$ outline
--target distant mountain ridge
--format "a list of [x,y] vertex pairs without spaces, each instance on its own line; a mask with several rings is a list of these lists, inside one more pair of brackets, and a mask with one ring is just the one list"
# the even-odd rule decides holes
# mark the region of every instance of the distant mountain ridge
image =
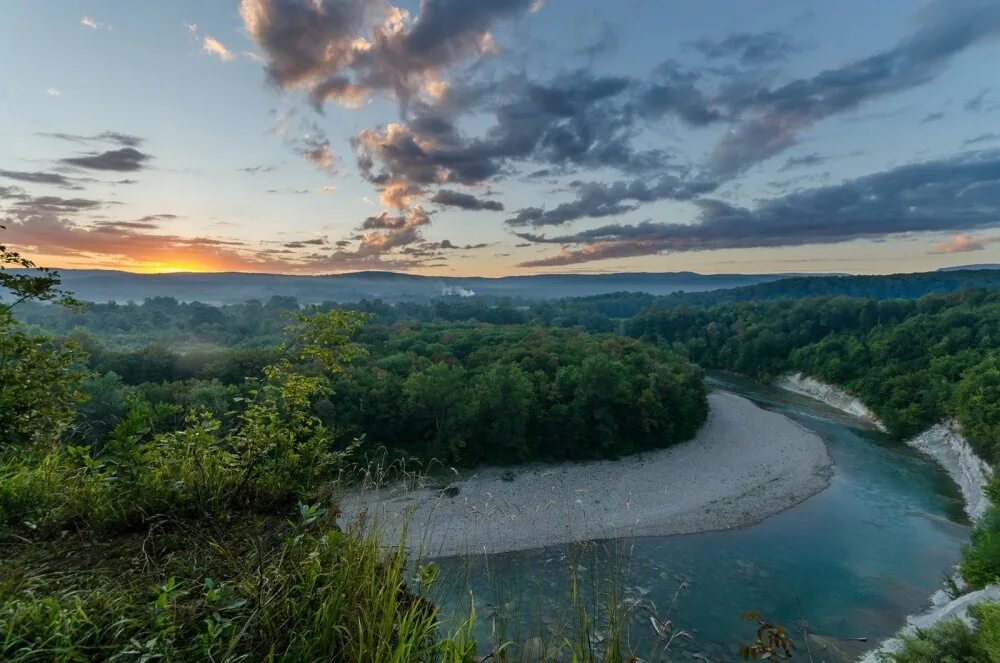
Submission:
[[998,270],[1000,270],[1000,263],[984,263],[980,264],[973,264],[949,267],[944,267],[937,270],[939,272],[966,271]]
[[303,304],[331,301],[347,303],[367,299],[380,299],[387,302],[424,302],[441,296],[453,296],[498,299],[540,300],[605,294],[613,292],[639,292],[662,295],[680,291],[693,292],[731,288],[769,282],[802,275],[794,274],[734,274],[704,275],[692,272],[588,274],[564,274],[490,277],[445,277],[374,271],[315,276],[235,273],[190,273],[138,274],[120,271],[59,269],[65,287],[81,300],[97,302],[140,302],[147,298],[162,296],[173,297],[181,301],[200,301],[214,304],[237,303],[252,299],[266,300],[273,296],[294,296]]

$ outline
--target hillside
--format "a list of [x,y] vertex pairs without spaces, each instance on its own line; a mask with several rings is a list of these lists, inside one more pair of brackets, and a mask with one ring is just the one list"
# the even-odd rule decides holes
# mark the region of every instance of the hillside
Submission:
[[642,292],[659,295],[680,291],[703,291],[743,286],[795,276],[778,274],[749,275],[737,274],[705,275],[689,272],[663,273],[573,274],[515,276],[496,278],[472,277],[432,277],[390,272],[375,271],[316,276],[232,273],[192,273],[146,274],[99,270],[60,270],[64,286],[82,300],[97,302],[116,301],[136,301],[159,296],[170,296],[182,301],[199,301],[212,304],[237,303],[252,299],[266,300],[275,295],[296,297],[303,304],[328,301],[355,302],[364,299],[381,299],[387,302],[421,302],[447,295],[495,299],[508,298],[528,300],[552,299],[618,292]]

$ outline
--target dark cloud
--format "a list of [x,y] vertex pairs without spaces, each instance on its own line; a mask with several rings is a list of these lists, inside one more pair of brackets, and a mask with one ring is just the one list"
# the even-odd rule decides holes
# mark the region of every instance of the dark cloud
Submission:
[[151,222],[137,221],[107,221],[103,222],[99,222],[93,225],[94,230],[98,232],[128,232],[140,230],[150,230],[157,229],[159,225]]
[[830,157],[822,155],[818,153],[811,153],[801,156],[788,158],[780,170],[786,171],[798,168],[816,166],[824,163],[828,161]]
[[598,57],[612,53],[618,49],[620,44],[620,38],[618,33],[610,23],[602,21],[598,35],[592,40],[583,46],[573,51],[577,55],[586,58],[591,62]]
[[237,170],[250,174],[258,174],[272,172],[276,170],[276,166],[264,165],[257,165],[248,167],[240,168]]
[[69,189],[81,189],[82,187],[73,179],[59,173],[12,171],[0,169],[0,177],[26,182],[53,185]]
[[432,202],[443,206],[456,207],[465,210],[479,210],[500,211],[504,211],[504,206],[500,201],[484,200],[470,194],[445,189],[441,189],[429,200]]
[[385,253],[395,249],[423,242],[423,238],[420,231],[422,227],[430,223],[429,215],[419,206],[413,206],[400,215],[392,215],[386,212],[366,218],[362,223],[359,230],[361,231],[359,253],[369,255]]
[[565,73],[544,84],[513,75],[485,92],[477,91],[477,103],[494,114],[494,124],[478,138],[461,135],[450,118],[435,113],[433,109],[424,109],[408,123],[393,123],[382,129],[366,129],[353,141],[361,174],[381,190],[383,203],[396,207],[421,193],[426,186],[452,184],[477,185],[491,179],[523,160],[541,162],[560,169],[605,167],[632,173],[664,168],[669,156],[660,149],[638,150],[633,147],[636,117],[631,104],[633,81],[625,77],[596,75],[584,70]]
[[527,262],[522,267],[562,265],[608,258],[671,252],[843,242],[861,238],[877,239],[900,233],[968,231],[1000,225],[1000,150],[969,153],[952,158],[912,164],[830,186],[808,189],[763,201],[754,209],[739,207],[718,200],[704,199],[696,201],[701,213],[694,224],[647,222],[634,225],[615,224],[586,230],[570,235],[550,237],[527,233],[517,235],[530,242],[565,245],[561,254]]
[[703,126],[721,120],[723,116],[722,112],[696,85],[700,78],[700,74],[684,69],[675,62],[667,61],[657,68],[652,79],[639,93],[636,105],[640,114],[647,119],[660,119],[668,113],[674,114],[693,126]]
[[989,132],[964,140],[963,144],[968,146],[986,142],[994,141],[1000,139],[1000,133]]
[[322,130],[316,124],[308,124],[306,132],[291,141],[293,148],[297,154],[318,169],[327,172],[334,172],[337,167],[337,160],[332,150],[330,141]]
[[987,99],[993,89],[988,87],[981,90],[975,95],[966,101],[963,105],[964,109],[971,112],[980,112],[992,110],[996,108],[1000,105],[996,104],[990,104]]
[[0,200],[22,200],[28,198],[28,196],[22,188],[14,186],[0,186]]
[[178,218],[178,215],[170,213],[160,213],[158,214],[146,215],[137,220],[141,223],[152,223],[157,221],[166,220],[172,220]]
[[729,174],[738,172],[795,144],[798,132],[831,115],[854,109],[869,100],[925,84],[939,74],[952,56],[975,44],[1000,32],[1000,4],[987,0],[938,0],[923,11],[918,29],[889,50],[817,74],[811,78],[799,79],[772,89],[762,87],[748,96],[745,91],[732,98],[720,100],[742,116],[741,121],[716,144],[711,161],[720,173]]
[[95,210],[103,207],[106,203],[101,201],[81,198],[64,198],[56,196],[22,196],[8,211],[18,217],[24,217],[46,213],[72,213]]
[[944,118],[945,114],[944,112],[934,112],[926,114],[920,122],[922,124],[939,121]]
[[611,183],[589,182],[576,184],[576,199],[548,210],[532,207],[519,210],[516,216],[505,221],[511,226],[538,226],[562,224],[582,218],[597,218],[617,215],[635,210],[642,204],[666,199],[689,200],[699,195],[713,191],[719,185],[715,181],[697,178],[688,180],[674,175],[663,175],[651,185],[642,180],[622,181]]
[[799,50],[796,44],[789,36],[777,31],[755,33],[743,32],[733,34],[718,40],[703,38],[693,42],[692,46],[706,57],[711,59],[730,58],[740,61],[743,65],[758,65],[786,59]]
[[120,132],[106,131],[98,134],[90,135],[82,135],[54,132],[40,132],[38,135],[49,137],[76,143],[82,143],[103,142],[114,143],[126,147],[138,147],[145,141],[140,137]]
[[79,157],[75,157],[62,159],[62,163],[70,165],[94,170],[128,172],[141,170],[152,157],[131,147],[127,147],[119,149],[111,150]]
[[411,21],[407,13],[389,4],[359,0],[242,0],[241,14],[249,34],[264,52],[269,79],[280,88],[304,88],[318,108],[328,99],[354,107],[373,91],[390,90],[403,102],[435,81],[437,73],[471,56],[488,53],[492,50],[491,29],[497,21],[514,18],[532,8],[533,0],[423,0],[419,17]]
[[324,246],[329,242],[324,238],[311,238],[313,239],[300,240],[284,243],[281,245],[285,248],[291,249],[306,248],[312,246]]
[[446,239],[436,243],[427,243],[425,246],[430,249],[451,250],[474,250],[484,248],[490,245],[487,243],[481,243],[461,246],[453,244],[450,240]]

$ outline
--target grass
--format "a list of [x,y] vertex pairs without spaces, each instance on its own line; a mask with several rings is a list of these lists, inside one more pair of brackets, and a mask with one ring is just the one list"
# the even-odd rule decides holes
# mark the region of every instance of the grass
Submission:
[[467,660],[473,644],[460,636],[440,638],[438,608],[409,588],[406,559],[402,547],[384,550],[372,536],[339,531],[333,523],[333,514],[318,507],[302,505],[294,522],[237,513],[230,523],[158,520],[147,531],[122,534],[106,539],[83,532],[42,543],[8,542],[3,552],[7,560],[0,576],[0,660],[18,661],[139,660],[410,661]]

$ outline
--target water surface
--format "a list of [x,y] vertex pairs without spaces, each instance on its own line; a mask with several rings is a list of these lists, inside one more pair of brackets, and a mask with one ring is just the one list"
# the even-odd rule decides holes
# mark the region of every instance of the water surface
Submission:
[[[907,615],[922,609],[956,563],[969,531],[958,488],[931,459],[837,411],[798,395],[724,374],[712,374],[711,385],[748,397],[763,407],[781,412],[825,438],[835,467],[830,487],[809,499],[758,524],[740,529],[680,536],[621,539],[440,561],[443,576],[434,593],[450,616],[467,616],[471,591],[477,615],[477,634],[480,641],[555,637],[575,621],[577,613],[569,609],[574,576],[584,596],[604,597],[613,586],[621,599],[650,601],[662,616],[672,604],[671,619],[694,637],[675,650],[671,660],[734,660],[738,646],[751,640],[754,629],[739,619],[744,611],[757,610],[789,627],[806,626],[809,632],[834,640],[846,651],[859,651],[896,631]],[[647,615],[637,610],[630,615],[630,637],[642,654],[655,643]]]

